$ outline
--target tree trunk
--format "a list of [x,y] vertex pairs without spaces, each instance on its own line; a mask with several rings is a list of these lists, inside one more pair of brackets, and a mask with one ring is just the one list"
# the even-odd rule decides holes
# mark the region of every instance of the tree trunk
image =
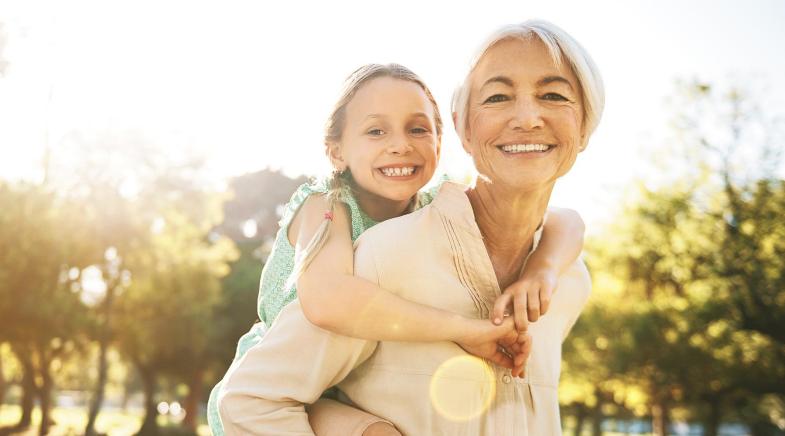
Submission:
[[203,374],[201,370],[196,370],[189,380],[189,391],[185,401],[184,408],[186,414],[183,423],[185,427],[194,432],[196,431],[199,413],[199,406],[203,393]]
[[102,338],[99,344],[98,371],[98,377],[93,395],[89,406],[87,423],[84,432],[85,436],[96,436],[95,424],[104,399],[105,389],[108,373],[107,353],[108,341]]
[[653,436],[668,436],[669,412],[666,401],[659,399],[652,407],[652,418]]
[[585,420],[587,413],[586,408],[583,404],[579,404],[575,407],[577,409],[575,417],[576,417],[576,424],[574,432],[575,436],[580,436]]
[[136,436],[155,436],[159,434],[157,422],[157,409],[155,401],[156,388],[156,376],[153,370],[139,367],[139,371],[143,383],[145,414],[142,424]]
[[[7,383],[4,375],[3,364],[3,360],[1,354],[0,356],[0,405],[4,404],[5,395],[7,388]],[[2,343],[0,343],[1,347]]]
[[592,409],[592,436],[602,436],[602,422],[604,418],[602,411],[602,402],[598,399],[597,403]]
[[704,424],[704,436],[718,436],[718,432],[721,419],[722,416],[721,411],[721,406],[720,399],[716,397],[709,400],[709,413],[706,420]]
[[14,351],[22,367],[22,395],[21,402],[22,414],[20,419],[14,428],[20,430],[29,428],[32,422],[32,415],[35,403],[35,399],[38,389],[35,380],[35,376],[33,364],[29,353],[23,352],[21,353]]
[[51,413],[52,405],[53,382],[50,370],[50,364],[51,360],[46,354],[45,350],[39,350],[40,356],[40,373],[42,384],[39,393],[41,416],[41,420],[39,430],[39,436],[45,436],[49,433],[49,429],[52,423]]
[[100,327],[99,340],[98,373],[98,378],[88,411],[88,420],[85,429],[85,436],[96,436],[95,423],[103,403],[105,394],[105,388],[108,377],[108,363],[107,354],[111,337],[111,314],[115,291],[114,283],[110,283],[103,304],[103,322]]

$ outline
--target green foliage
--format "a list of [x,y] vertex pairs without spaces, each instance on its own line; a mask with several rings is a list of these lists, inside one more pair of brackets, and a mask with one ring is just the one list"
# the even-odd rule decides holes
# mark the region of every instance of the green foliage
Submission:
[[[595,295],[565,346],[566,372],[561,397],[565,404],[592,406],[605,401],[609,414],[622,415],[628,411],[644,417],[655,415],[655,409],[664,410],[665,423],[669,414],[703,421],[709,434],[715,434],[721,420],[738,419],[758,426],[762,408],[770,412],[785,399],[785,222],[785,182],[760,165],[750,171],[733,160],[774,155],[741,142],[754,136],[745,132],[751,122],[751,113],[738,111],[748,105],[739,92],[718,95],[705,85],[685,94],[684,99],[695,102],[677,117],[681,147],[693,146],[691,160],[679,163],[696,168],[653,188],[640,184],[635,196],[626,200],[615,222],[587,243],[588,263],[593,274]],[[711,108],[721,112],[715,119],[725,123],[726,136],[706,128],[706,119]],[[715,104],[727,97],[728,107]],[[756,147],[768,147],[765,141]]]

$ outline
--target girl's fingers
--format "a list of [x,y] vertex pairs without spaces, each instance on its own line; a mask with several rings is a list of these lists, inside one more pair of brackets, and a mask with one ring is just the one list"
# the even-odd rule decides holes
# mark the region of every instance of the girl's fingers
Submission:
[[510,303],[511,298],[512,298],[511,294],[505,291],[506,292],[502,294],[496,299],[492,313],[492,318],[493,322],[497,325],[501,325],[504,318],[504,313]]
[[492,355],[490,360],[496,364],[503,367],[510,369],[514,369],[514,361],[506,352],[501,349],[497,349],[497,351]]
[[539,297],[540,305],[540,309],[539,313],[541,316],[546,313],[550,305],[553,292],[553,286],[547,283],[543,283],[540,288]]
[[527,314],[527,293],[522,293],[517,295],[513,302],[514,310],[514,317],[516,328],[519,332],[526,331],[528,327]]
[[539,287],[530,289],[526,295],[527,297],[527,305],[526,309],[528,316],[528,320],[531,322],[535,322],[539,319],[540,313],[540,308]]

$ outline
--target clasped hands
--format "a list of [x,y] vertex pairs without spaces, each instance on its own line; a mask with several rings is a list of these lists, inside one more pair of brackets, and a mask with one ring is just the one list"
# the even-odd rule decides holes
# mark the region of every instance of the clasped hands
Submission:
[[523,277],[506,288],[495,302],[491,314],[491,324],[486,320],[479,320],[465,337],[457,342],[465,351],[488,360],[500,366],[511,369],[511,374],[516,377],[523,377],[526,362],[531,351],[532,339],[528,331],[528,323],[536,321],[547,312],[558,278],[556,274],[550,271],[541,271],[529,277]]

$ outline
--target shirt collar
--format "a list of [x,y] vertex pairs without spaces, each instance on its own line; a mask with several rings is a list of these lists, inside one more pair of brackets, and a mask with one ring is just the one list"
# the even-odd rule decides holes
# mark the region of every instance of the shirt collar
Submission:
[[[442,185],[432,204],[436,208],[442,213],[449,218],[452,223],[461,227],[477,237],[482,238],[480,230],[476,222],[475,216],[470,202],[466,192],[470,187],[456,182],[446,181]],[[534,233],[532,250],[535,250],[540,241],[547,216],[547,211],[540,224]]]

